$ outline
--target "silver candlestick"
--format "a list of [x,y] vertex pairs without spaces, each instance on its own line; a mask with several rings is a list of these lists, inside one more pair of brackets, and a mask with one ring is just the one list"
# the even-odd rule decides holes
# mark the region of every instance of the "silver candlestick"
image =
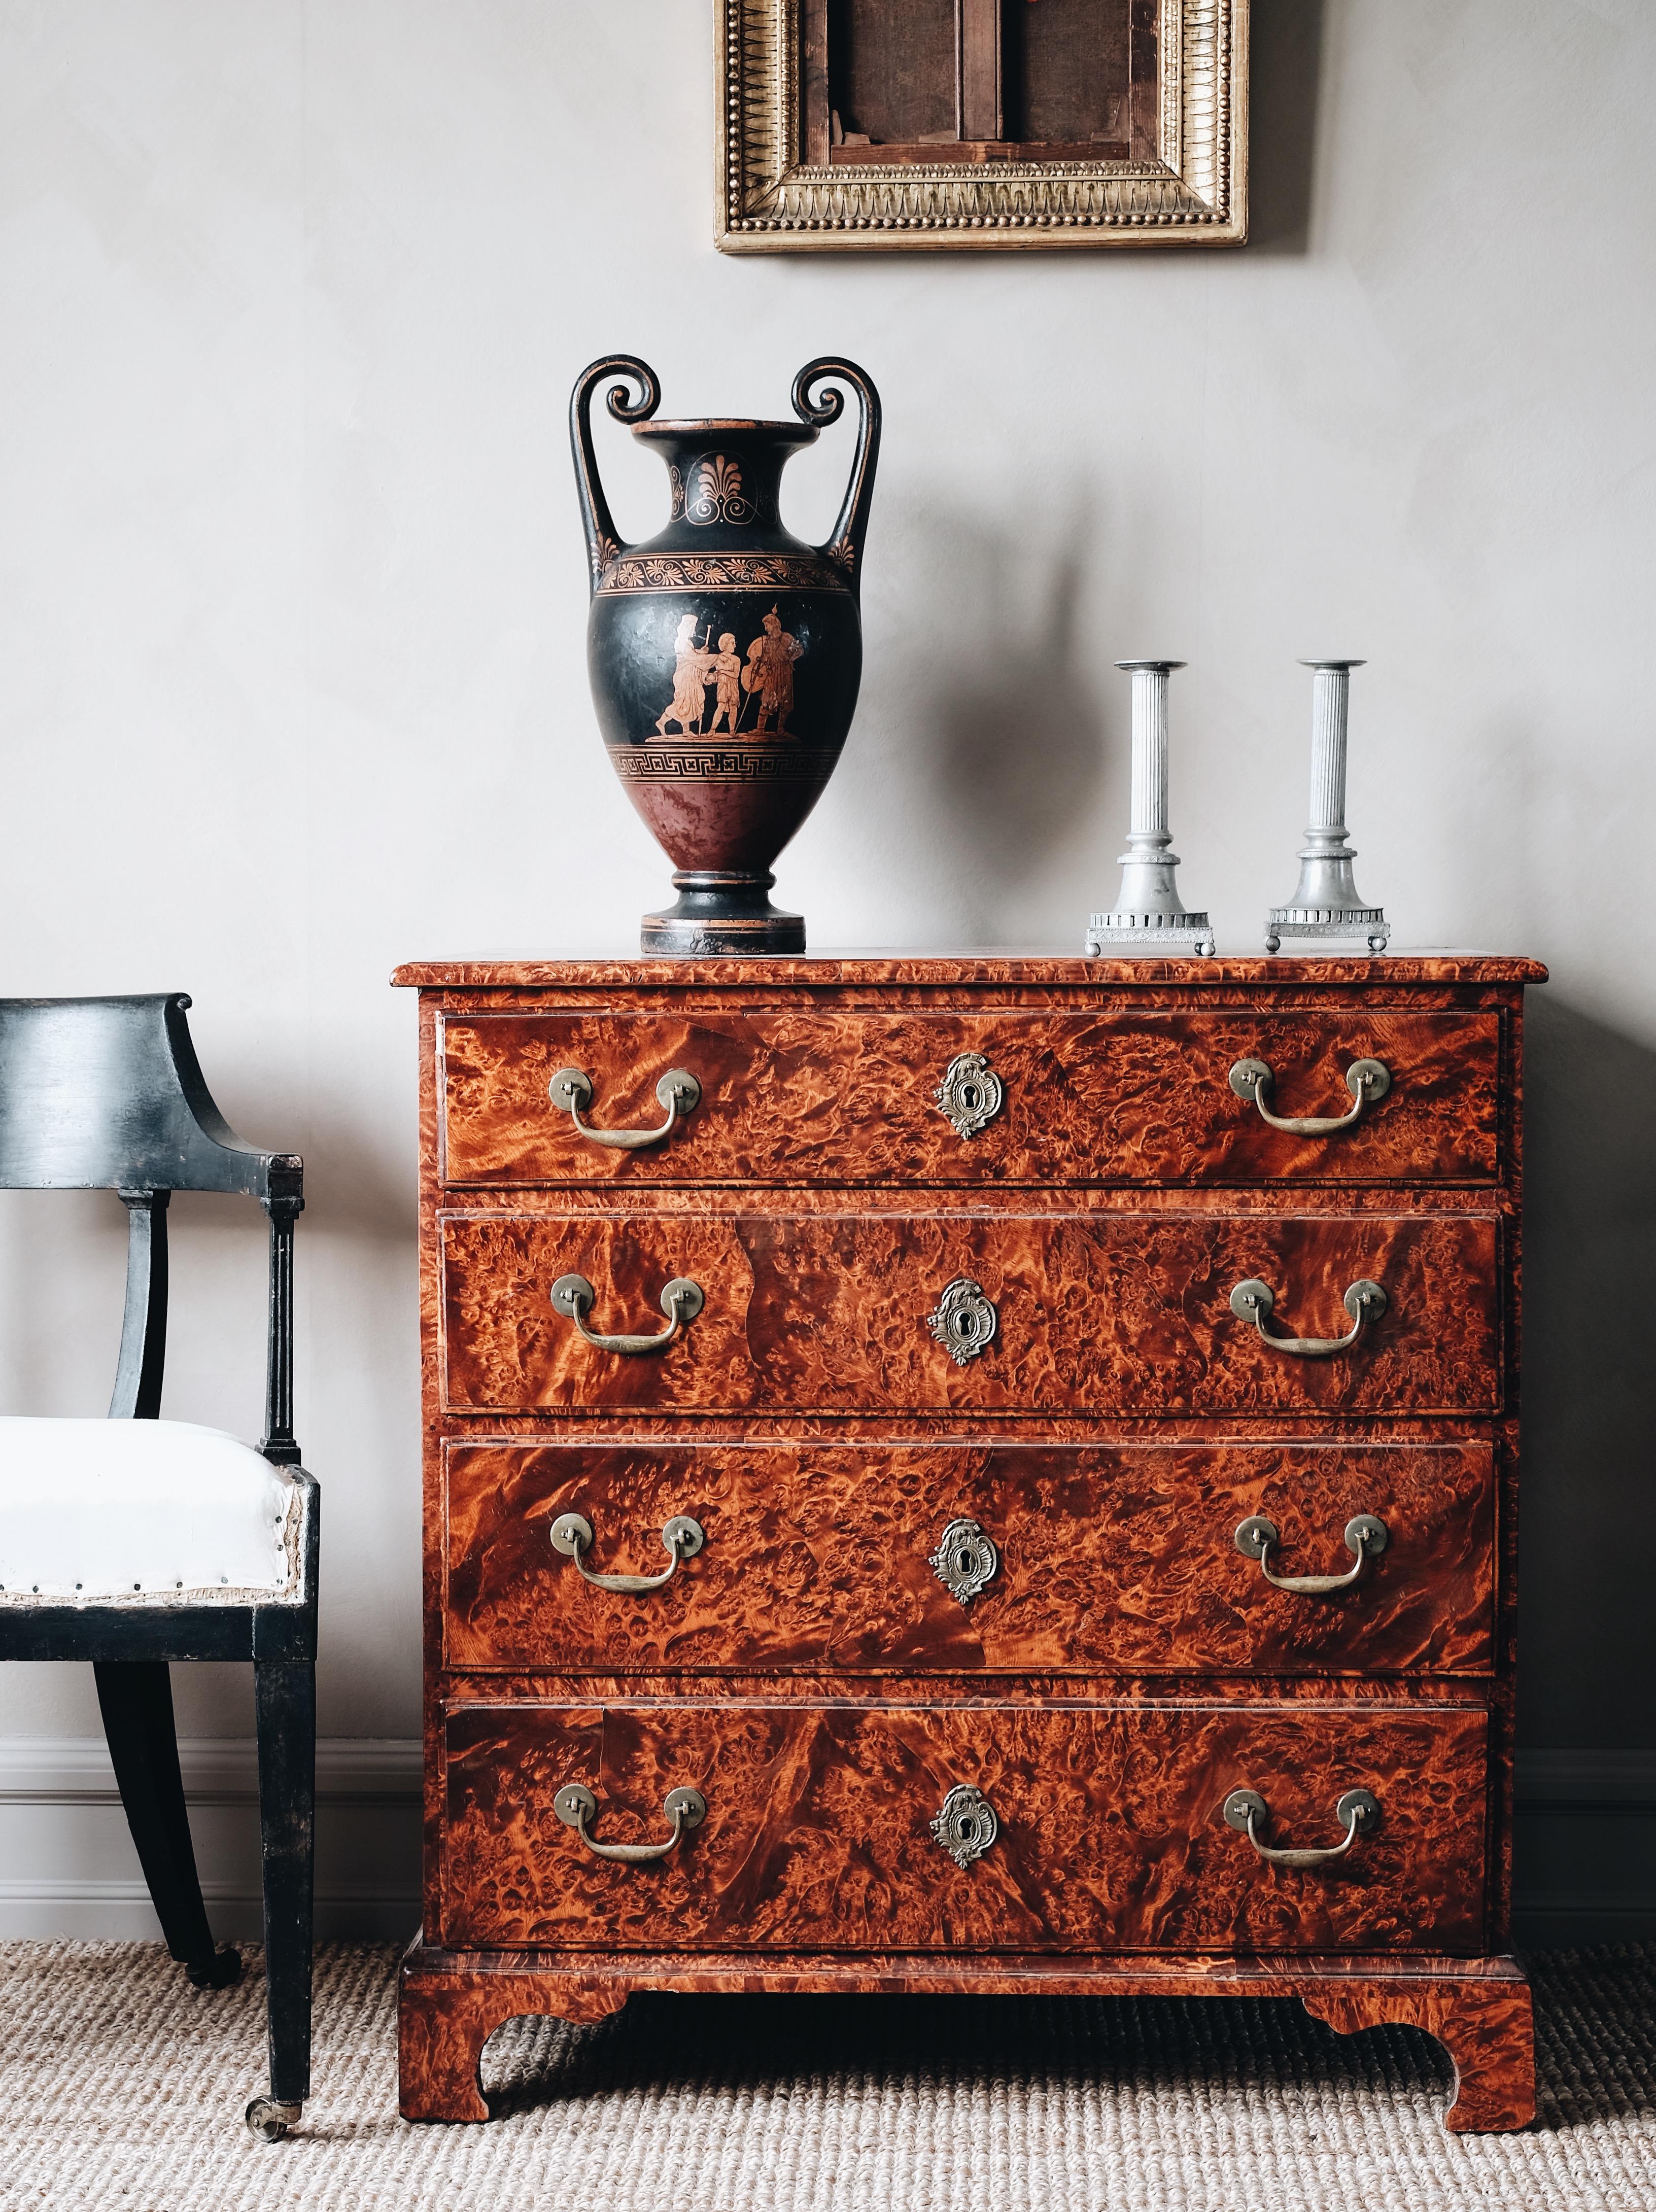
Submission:
[[1167,698],[1169,675],[1183,662],[1145,659],[1119,661],[1115,665],[1132,675],[1131,818],[1127,850],[1118,860],[1123,871],[1117,908],[1091,915],[1085,940],[1087,955],[1099,956],[1107,945],[1134,944],[1181,946],[1200,954],[1213,955],[1215,945],[1208,913],[1186,910],[1173,881],[1179,858],[1170,850]]
[[1300,874],[1291,904],[1268,913],[1265,939],[1267,951],[1276,952],[1282,939],[1365,939],[1370,952],[1384,952],[1391,933],[1383,908],[1365,906],[1354,882],[1352,848],[1345,823],[1349,670],[1366,664],[1355,659],[1300,662],[1314,671],[1311,784],[1311,819],[1306,844],[1300,854]]

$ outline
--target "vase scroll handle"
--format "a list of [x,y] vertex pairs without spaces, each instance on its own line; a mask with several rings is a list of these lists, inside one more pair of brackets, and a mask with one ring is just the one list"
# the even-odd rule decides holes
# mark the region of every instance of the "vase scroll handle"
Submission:
[[[843,393],[831,386],[841,383],[856,391],[860,410],[857,446],[844,500],[830,538],[818,550],[844,568],[855,593],[858,591],[861,562],[875,476],[880,437],[881,411],[878,392],[866,372],[849,361],[826,356],[816,358],[800,371],[793,386],[792,403],[801,419],[819,428],[837,422],[843,409]],[[815,386],[830,386],[815,402],[811,396]]]
[[[650,418],[660,404],[660,385],[653,370],[637,358],[614,355],[592,362],[577,379],[571,396],[569,416],[570,438],[581,518],[588,548],[593,586],[624,548],[618,539],[598,472],[591,434],[590,404],[594,390],[608,375],[620,379],[606,395],[608,411],[616,421],[630,425]],[[629,399],[629,386],[636,384],[641,397],[635,402]]]

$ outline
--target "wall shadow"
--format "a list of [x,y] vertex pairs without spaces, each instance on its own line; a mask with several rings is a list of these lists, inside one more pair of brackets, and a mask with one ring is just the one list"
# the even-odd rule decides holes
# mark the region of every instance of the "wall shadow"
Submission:
[[1656,1675],[1656,1602],[1653,1602],[1650,1562],[1656,1555],[1656,1484],[1651,1481],[1653,1421],[1656,1421],[1656,1306],[1650,1291],[1650,1254],[1656,1226],[1656,1154],[1648,1101],[1656,1094],[1656,1054],[1543,989],[1529,995],[1526,1017],[1523,1486],[1520,1509],[1520,1735],[1529,1743],[1586,1748],[1656,1747],[1656,1720],[1648,1690]]
[[1254,0],[1251,25],[1249,115],[1249,250],[1281,255],[1302,255],[1308,252],[1324,31],[1324,0]]
[[916,517],[915,539],[929,571],[946,546],[949,586],[947,600],[912,623],[901,622],[881,651],[903,655],[897,682],[914,710],[892,719],[892,757],[910,785],[910,811],[934,835],[940,897],[965,915],[970,942],[993,942],[1006,928],[1007,908],[1038,880],[1092,811],[1106,761],[1096,642],[1083,619],[1083,546],[1092,541],[1089,525],[1080,516],[1054,530],[1054,545],[1038,576],[1031,576],[1029,559],[1001,535],[953,514]]

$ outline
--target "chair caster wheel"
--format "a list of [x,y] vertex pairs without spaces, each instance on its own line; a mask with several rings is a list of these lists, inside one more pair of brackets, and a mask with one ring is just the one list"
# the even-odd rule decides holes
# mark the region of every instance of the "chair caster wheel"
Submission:
[[230,1986],[240,1978],[242,1964],[239,1952],[232,1947],[227,1946],[216,1951],[210,1960],[186,1964],[186,1973],[192,1984],[199,1989],[217,1990]]
[[262,2096],[253,2100],[246,2108],[245,2119],[250,2132],[259,2140],[273,2142],[283,2139],[301,2118],[303,2107],[301,2101],[283,2101]]

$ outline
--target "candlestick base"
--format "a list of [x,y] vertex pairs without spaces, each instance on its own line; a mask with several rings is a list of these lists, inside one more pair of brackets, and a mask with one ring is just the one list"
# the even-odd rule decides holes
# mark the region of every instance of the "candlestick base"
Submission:
[[1267,952],[1277,952],[1283,939],[1333,941],[1364,940],[1371,953],[1385,952],[1391,931],[1383,909],[1363,907],[1342,908],[1289,907],[1268,912],[1264,942]]
[[1123,910],[1091,915],[1083,946],[1087,957],[1099,957],[1109,946],[1138,945],[1182,949],[1199,956],[1213,957],[1217,946],[1207,913],[1181,909],[1174,914]]

